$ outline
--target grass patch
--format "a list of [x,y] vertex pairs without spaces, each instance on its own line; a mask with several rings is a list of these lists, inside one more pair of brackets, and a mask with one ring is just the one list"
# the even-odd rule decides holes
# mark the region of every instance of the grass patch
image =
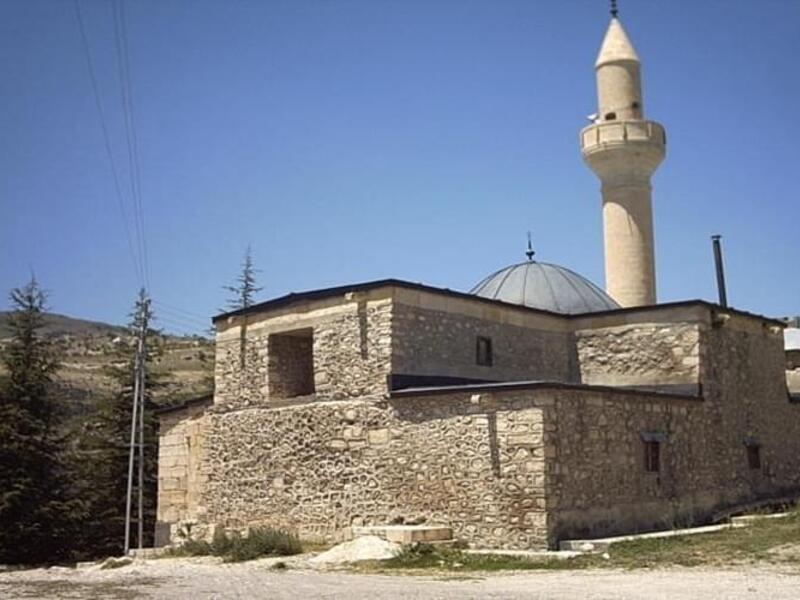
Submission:
[[[441,547],[428,544],[417,544],[405,547],[396,557],[385,561],[375,562],[366,565],[368,569],[402,570],[435,569],[450,571],[493,571],[516,570],[548,570],[570,568],[574,568],[573,561],[568,561],[561,559],[532,559],[518,556],[493,554],[489,555],[473,554],[467,553],[460,549]],[[590,557],[581,557],[575,560],[583,560]]]
[[668,565],[685,566],[699,566],[704,565],[719,566],[760,562],[800,564],[800,560],[793,557],[793,553],[780,553],[779,548],[800,547],[800,510],[794,510],[789,516],[775,519],[759,519],[742,528],[733,528],[711,533],[669,538],[642,539],[613,545],[610,550],[612,564],[625,568],[652,567]]
[[298,554],[303,551],[302,544],[296,536],[283,530],[268,528],[252,528],[246,535],[242,535],[237,532],[227,533],[218,528],[211,541],[187,539],[182,545],[167,552],[164,556],[172,557],[189,556],[221,556],[225,562],[239,562],[272,556],[286,556]]
[[636,569],[643,568],[714,566],[718,567],[759,562],[800,567],[800,510],[795,510],[788,517],[773,519],[760,519],[743,528],[727,529],[711,533],[665,538],[652,538],[618,543],[611,546],[606,559],[602,554],[587,554],[570,559],[534,558],[506,555],[486,555],[468,554],[459,549],[420,544],[407,547],[394,559],[365,563],[362,568],[370,571],[425,570],[436,570],[452,572],[518,570],[564,570],[598,568]]

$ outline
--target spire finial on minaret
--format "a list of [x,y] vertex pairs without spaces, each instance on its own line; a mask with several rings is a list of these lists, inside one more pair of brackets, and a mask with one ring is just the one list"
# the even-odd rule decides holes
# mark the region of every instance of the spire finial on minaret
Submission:
[[610,0],[610,13],[613,19],[618,17],[618,11],[617,0]]
[[527,249],[526,254],[528,261],[532,261],[535,254],[535,252],[532,247],[531,233],[529,230],[527,233]]

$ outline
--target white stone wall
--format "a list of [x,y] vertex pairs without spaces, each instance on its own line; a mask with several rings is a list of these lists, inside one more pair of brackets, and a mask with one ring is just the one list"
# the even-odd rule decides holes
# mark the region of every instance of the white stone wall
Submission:
[[628,324],[588,329],[580,329],[574,333],[580,374],[579,379],[583,384],[669,388],[699,393],[701,348],[700,339],[700,325],[696,323],[650,323]]
[[204,462],[203,448],[207,421],[204,414],[207,403],[194,405],[179,411],[166,413],[161,416],[159,426],[158,495],[157,521],[172,524],[194,520],[199,516],[199,508],[203,494],[205,480],[210,465]]

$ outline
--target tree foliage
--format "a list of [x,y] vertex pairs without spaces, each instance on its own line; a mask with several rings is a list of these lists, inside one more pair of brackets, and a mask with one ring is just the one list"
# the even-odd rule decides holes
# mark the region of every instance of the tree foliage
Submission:
[[237,310],[247,308],[251,306],[255,303],[255,296],[264,288],[257,286],[256,274],[260,271],[254,267],[251,249],[249,245],[246,250],[244,259],[241,268],[241,272],[233,285],[224,286],[224,289],[232,294],[228,301],[227,306],[228,310]]
[[53,377],[59,365],[55,350],[39,331],[43,326],[46,296],[33,277],[25,287],[13,289],[10,295],[12,311],[8,320],[12,335],[2,359],[8,374],[0,389],[0,525],[0,563],[36,563],[57,561],[67,556],[72,527],[80,513],[80,502],[71,499],[66,463],[66,448],[58,402],[54,395]]

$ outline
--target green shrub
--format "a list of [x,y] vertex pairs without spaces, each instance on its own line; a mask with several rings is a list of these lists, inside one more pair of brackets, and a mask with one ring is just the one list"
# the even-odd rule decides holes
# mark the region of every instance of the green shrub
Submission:
[[301,553],[303,549],[299,539],[294,535],[286,531],[269,528],[253,528],[244,536],[237,531],[226,533],[222,528],[217,527],[211,542],[191,538],[191,531],[181,536],[185,540],[181,545],[166,552],[165,556],[173,557],[190,556],[205,556],[210,555],[222,557],[225,562],[240,562],[268,556],[287,556]]
[[204,540],[187,539],[179,548],[184,554],[190,556],[203,556],[212,554],[212,549],[210,544]]
[[225,554],[225,560],[231,562],[237,562],[249,560],[265,556],[284,556],[302,553],[302,547],[297,537],[285,531],[268,528],[255,528],[250,530],[246,536],[235,536],[231,538],[231,547]]
[[233,534],[229,535],[222,528],[218,527],[215,530],[209,549],[211,554],[218,556],[224,556],[231,552],[234,542]]

